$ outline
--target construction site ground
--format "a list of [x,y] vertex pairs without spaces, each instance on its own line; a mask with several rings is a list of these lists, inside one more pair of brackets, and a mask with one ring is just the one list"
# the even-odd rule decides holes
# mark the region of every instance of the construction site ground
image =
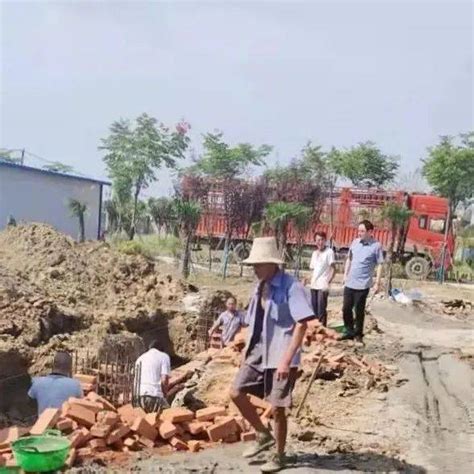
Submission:
[[[294,394],[294,404],[298,407],[319,353],[328,350],[345,358],[344,370],[327,368],[315,382],[300,417],[296,419],[294,409],[290,418],[289,451],[297,455],[296,464],[282,472],[418,472],[463,473],[474,472],[474,343],[473,286],[412,282],[401,280],[394,285],[405,290],[417,288],[422,295],[421,303],[405,306],[381,297],[370,300],[364,346],[345,341],[327,343],[315,335],[304,349],[303,371]],[[32,374],[46,373],[52,353],[58,349],[80,350],[85,347],[103,351],[141,352],[147,340],[161,334],[172,352],[174,367],[202,359],[196,329],[202,314],[215,311],[229,292],[237,296],[241,305],[247,304],[254,280],[247,270],[241,278],[238,267],[232,269],[232,276],[224,282],[217,274],[198,268],[187,283],[180,280],[177,265],[145,261],[142,257],[121,256],[106,244],[88,243],[80,246],[44,226],[27,226],[0,234],[0,382],[14,378],[25,368]],[[260,457],[250,464],[240,456],[244,443],[218,444],[197,453],[181,452],[157,448],[128,453],[113,452],[106,461],[89,463],[73,468],[72,472],[150,472],[257,473],[264,457]],[[230,405],[228,393],[240,353],[231,357],[215,355],[200,370],[191,394],[193,399],[206,405]],[[11,400],[0,400],[10,411],[0,413],[0,425],[30,424],[31,408],[19,395],[24,388],[9,385]],[[329,325],[341,323],[342,286],[338,279],[330,292]],[[375,376],[367,368],[372,362],[380,368]]]

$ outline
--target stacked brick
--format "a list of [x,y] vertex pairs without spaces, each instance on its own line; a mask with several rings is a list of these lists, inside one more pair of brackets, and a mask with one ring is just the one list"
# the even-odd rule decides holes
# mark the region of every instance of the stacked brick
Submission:
[[[247,441],[256,438],[248,423],[241,417],[232,415],[225,406],[211,406],[194,412],[184,407],[171,408],[164,410],[161,414],[153,413],[147,414],[140,408],[135,408],[130,405],[125,405],[117,409],[104,398],[92,391],[83,399],[71,398],[59,409],[50,408],[44,411],[28,433],[32,435],[40,435],[50,428],[59,429],[71,442],[71,449],[67,463],[68,467],[101,457],[108,452],[118,452],[127,453],[144,449],[168,446],[171,450],[195,452],[217,443],[232,443],[240,440]],[[17,427],[0,431],[0,466],[13,466],[15,462],[12,455],[10,443],[26,433]],[[267,401],[249,395],[249,399],[256,408],[264,423],[270,423],[271,408]]]

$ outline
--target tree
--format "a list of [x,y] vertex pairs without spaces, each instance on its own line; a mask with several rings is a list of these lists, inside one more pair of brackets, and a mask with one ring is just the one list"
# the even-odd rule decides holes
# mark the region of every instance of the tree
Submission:
[[175,204],[174,202],[177,221],[179,226],[181,237],[184,241],[184,248],[182,258],[182,274],[185,279],[189,277],[190,269],[190,260],[191,246],[197,226],[199,222],[201,211],[199,204],[195,201],[189,201],[181,199],[176,199]]
[[172,199],[165,197],[158,198],[149,198],[148,203],[147,202],[149,213],[155,224],[159,233],[164,229],[166,234],[171,233],[176,216],[175,215],[175,209],[174,202]]
[[68,206],[72,216],[78,218],[79,232],[79,242],[85,242],[85,215],[88,208],[86,203],[82,203],[78,200],[70,198],[68,204]]
[[106,164],[114,185],[117,181],[130,186],[132,197],[132,209],[131,224],[129,232],[129,239],[133,240],[136,230],[138,204],[141,191],[157,180],[156,174],[163,164],[169,168],[175,168],[177,160],[183,157],[189,143],[188,133],[190,126],[183,122],[178,124],[173,131],[146,114],[142,114],[136,119],[136,123],[132,124],[129,120],[120,119],[111,125],[109,137],[102,139],[99,149],[105,151],[104,161]]
[[235,216],[235,209],[241,207],[242,195],[239,180],[252,166],[259,166],[264,163],[263,158],[271,152],[271,147],[267,145],[255,147],[247,143],[240,143],[233,147],[224,142],[222,132],[205,134],[203,143],[204,151],[203,156],[196,160],[192,171],[198,175],[203,175],[219,182],[223,195],[225,224],[226,228],[225,233],[223,277],[226,278],[227,265],[231,242],[233,234],[237,227],[236,221],[241,219]]
[[390,242],[387,253],[388,267],[386,271],[386,286],[388,294],[390,294],[392,287],[393,264],[395,260],[396,255],[394,251],[396,247],[397,239],[400,241],[403,237],[405,233],[407,225],[412,213],[405,205],[393,202],[384,205],[384,206],[381,210],[381,217],[390,224]]
[[396,157],[383,154],[379,148],[371,141],[362,143],[345,151],[341,151],[334,153],[330,158],[330,165],[338,175],[350,180],[354,186],[373,187],[381,187],[393,180],[399,167],[398,159]]
[[296,237],[297,256],[296,260],[295,275],[298,279],[301,266],[302,258],[304,246],[304,239],[307,232],[313,220],[313,212],[311,208],[301,205],[299,209],[297,209],[295,214],[293,218],[293,223],[295,231]]
[[445,228],[445,236],[440,267],[441,271],[440,281],[444,282],[444,272],[446,253],[447,239],[452,226],[452,222],[455,211],[459,203],[473,197],[474,195],[474,131],[466,134],[461,134],[457,144],[453,137],[445,136],[441,137],[439,144],[428,149],[428,158],[423,161],[423,173],[428,182],[438,194],[447,198],[449,202]]
[[58,162],[53,162],[43,166],[43,169],[54,172],[63,173],[67,174],[70,173],[74,172],[74,168],[72,166]]

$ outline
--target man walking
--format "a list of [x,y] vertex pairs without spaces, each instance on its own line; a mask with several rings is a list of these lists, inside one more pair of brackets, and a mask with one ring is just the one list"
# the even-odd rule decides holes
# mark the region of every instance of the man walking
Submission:
[[311,280],[311,298],[314,314],[324,326],[327,326],[327,307],[329,291],[329,286],[335,275],[335,262],[334,253],[332,249],[326,245],[326,233],[319,230],[316,234],[316,250],[313,252],[310,263],[310,268],[313,272]]
[[140,356],[135,363],[135,386],[138,387],[137,400],[135,401],[146,413],[158,412],[169,406],[166,397],[168,389],[170,369],[170,359],[169,355],[162,351],[161,346],[157,340],[153,340],[149,345],[149,350]]
[[[343,316],[345,328],[345,332],[342,339],[354,339],[362,343],[366,301],[370,288],[373,286],[375,293],[379,292],[381,287],[382,266],[384,258],[381,244],[373,238],[374,225],[368,220],[363,220],[358,227],[358,238],[354,240],[350,247],[349,254],[345,264],[344,281],[343,306]],[[373,274],[377,267],[375,283],[373,284]],[[354,328],[354,321],[353,312],[355,312],[356,319]]]
[[51,374],[46,376],[33,378],[32,384],[28,392],[28,396],[37,401],[38,416],[47,408],[61,408],[64,402],[71,397],[82,398],[83,392],[79,381],[72,378],[72,358],[70,354],[66,352],[57,352],[54,357],[53,366]]
[[220,315],[209,331],[209,338],[211,338],[214,332],[221,326],[222,326],[221,342],[223,347],[227,346],[232,341],[239,330],[244,324],[244,316],[241,312],[237,310],[237,300],[233,297],[228,297],[226,304],[226,311],[220,314]]
[[[285,447],[287,435],[287,422],[286,409],[291,406],[291,398],[297,375],[297,369],[300,363],[300,348],[307,326],[307,321],[314,318],[313,311],[308,302],[303,286],[294,278],[278,268],[283,263],[273,237],[255,238],[249,258],[243,262],[253,266],[258,280],[258,284],[248,309],[247,319],[250,329],[243,362],[236,377],[231,392],[231,398],[243,416],[257,432],[257,440],[243,454],[245,458],[250,458],[276,445],[276,452],[268,462],[261,467],[261,471],[267,473],[276,472],[284,468],[287,461],[285,454]],[[275,439],[263,424],[255,409],[247,397],[247,392],[265,398],[271,403],[275,422]]]

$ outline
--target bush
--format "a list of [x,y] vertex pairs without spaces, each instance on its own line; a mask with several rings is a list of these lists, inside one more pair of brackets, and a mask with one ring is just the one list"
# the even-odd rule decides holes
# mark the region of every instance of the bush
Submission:
[[148,258],[152,256],[150,253],[141,242],[135,240],[131,241],[127,240],[128,241],[122,241],[118,242],[117,247],[119,251],[125,254],[130,255],[141,255]]
[[163,255],[178,258],[180,255],[182,247],[182,243],[180,239],[174,236],[169,235],[167,236],[161,236],[154,234],[137,236],[137,242],[139,242],[144,250],[151,256],[156,256]]

